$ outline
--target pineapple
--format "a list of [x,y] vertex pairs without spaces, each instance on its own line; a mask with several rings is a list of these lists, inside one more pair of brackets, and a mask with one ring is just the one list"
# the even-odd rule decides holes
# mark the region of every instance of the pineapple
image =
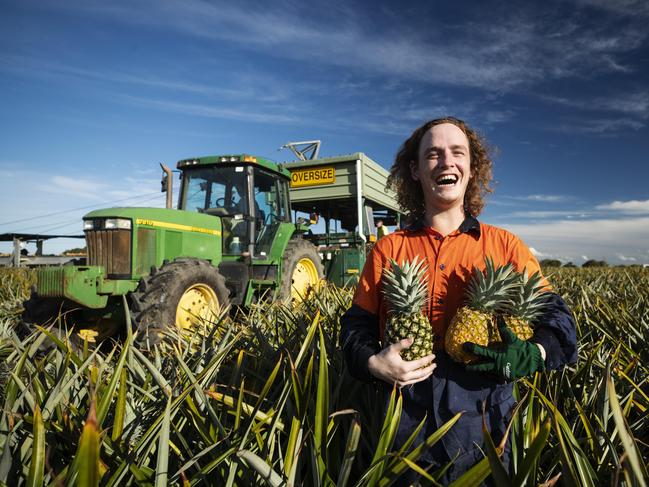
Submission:
[[[538,271],[529,276],[526,269],[522,274],[519,274],[519,293],[514,295],[512,303],[505,316],[505,322],[510,329],[522,340],[529,340],[533,335],[533,329],[530,323],[541,314],[547,301],[548,294],[544,287],[542,274]],[[500,334],[496,330],[497,338],[493,341],[501,341]]]
[[486,268],[484,273],[476,268],[467,288],[466,305],[458,310],[446,332],[445,339],[445,350],[455,361],[469,363],[475,360],[476,356],[463,350],[464,342],[471,342],[484,346],[500,338],[498,332],[494,314],[506,312],[511,306],[513,302],[512,294],[516,292],[519,285],[519,278],[513,266],[509,264],[496,268],[492,259],[488,257],[486,261]]
[[427,276],[428,267],[416,257],[410,262],[403,262],[401,266],[395,261],[391,260],[391,269],[385,269],[383,276],[383,293],[388,305],[388,317],[385,334],[385,344],[391,344],[410,337],[414,339],[410,347],[401,351],[402,358],[407,361],[416,360],[433,352],[433,334],[428,318],[421,312],[428,299]]

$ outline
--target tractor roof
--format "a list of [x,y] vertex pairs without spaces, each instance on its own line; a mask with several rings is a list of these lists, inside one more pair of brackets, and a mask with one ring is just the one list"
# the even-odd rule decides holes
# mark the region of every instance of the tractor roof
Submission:
[[221,165],[244,164],[250,164],[259,166],[263,168],[280,174],[288,178],[291,176],[290,172],[282,167],[276,162],[248,154],[229,154],[225,155],[217,155],[191,158],[180,160],[177,164],[177,169],[184,169],[198,165]]

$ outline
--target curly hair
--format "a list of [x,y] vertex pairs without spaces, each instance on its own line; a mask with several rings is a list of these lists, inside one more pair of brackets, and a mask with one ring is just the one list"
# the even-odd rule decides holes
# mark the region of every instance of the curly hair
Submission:
[[391,168],[386,187],[397,192],[397,200],[402,210],[407,214],[410,222],[423,218],[425,211],[424,197],[420,182],[413,179],[411,173],[411,161],[418,161],[419,145],[424,134],[431,128],[436,125],[447,123],[457,126],[467,137],[469,144],[471,176],[468,184],[464,199],[464,210],[472,216],[478,216],[485,205],[484,196],[494,191],[490,186],[492,179],[492,161],[490,157],[491,150],[484,138],[472,129],[462,120],[452,117],[446,117],[428,121],[414,131],[410,137],[404,142],[398,152]]

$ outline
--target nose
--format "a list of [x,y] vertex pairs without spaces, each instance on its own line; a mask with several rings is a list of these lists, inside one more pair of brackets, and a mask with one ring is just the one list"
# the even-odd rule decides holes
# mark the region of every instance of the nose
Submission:
[[452,155],[450,149],[446,149],[444,150],[439,152],[438,159],[438,165],[445,167],[454,165],[453,164],[453,160]]

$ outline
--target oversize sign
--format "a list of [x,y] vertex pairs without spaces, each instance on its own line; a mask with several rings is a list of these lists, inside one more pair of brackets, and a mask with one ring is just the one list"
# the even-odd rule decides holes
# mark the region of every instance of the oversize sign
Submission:
[[295,187],[312,186],[316,185],[333,184],[335,181],[335,167],[321,167],[319,168],[313,168],[302,170],[297,170],[292,172],[290,186]]

